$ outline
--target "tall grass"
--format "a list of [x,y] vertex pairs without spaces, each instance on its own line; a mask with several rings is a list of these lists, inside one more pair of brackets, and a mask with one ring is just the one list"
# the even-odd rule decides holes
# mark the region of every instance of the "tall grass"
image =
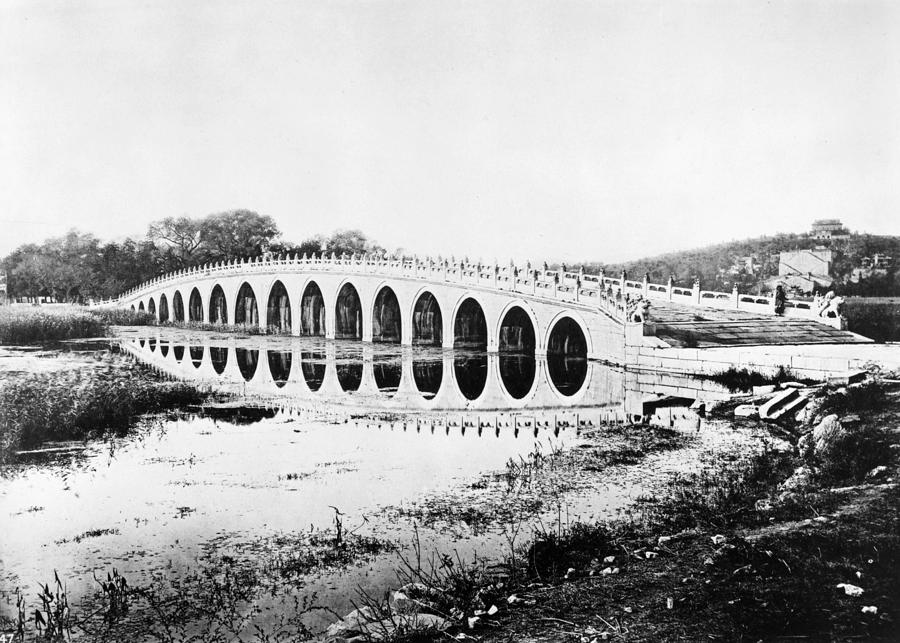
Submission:
[[63,340],[105,336],[107,324],[101,319],[84,310],[73,307],[31,307],[5,306],[0,308],[0,345],[37,344]]
[[122,434],[132,425],[136,417],[142,414],[200,402],[207,395],[187,383],[156,381],[146,373],[109,368],[24,375],[0,384],[0,461],[7,460],[13,450],[33,448],[46,441],[81,439],[111,431]]
[[144,311],[136,311],[128,309],[118,308],[102,308],[98,309],[93,309],[89,312],[104,323],[109,325],[126,326],[139,326],[156,325],[157,321],[153,315]]

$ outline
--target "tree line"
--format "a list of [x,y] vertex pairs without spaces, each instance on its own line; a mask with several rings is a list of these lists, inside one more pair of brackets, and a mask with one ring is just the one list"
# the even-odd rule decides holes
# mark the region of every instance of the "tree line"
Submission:
[[357,230],[339,230],[329,236],[316,235],[297,243],[284,240],[278,226],[271,217],[248,210],[233,210],[212,214],[202,218],[168,217],[150,224],[144,237],[104,242],[92,234],[73,230],[60,237],[20,246],[0,261],[0,271],[6,272],[9,297],[14,298],[48,297],[61,302],[77,302],[112,297],[160,274],[212,262],[262,254],[313,253],[358,254],[385,250]]

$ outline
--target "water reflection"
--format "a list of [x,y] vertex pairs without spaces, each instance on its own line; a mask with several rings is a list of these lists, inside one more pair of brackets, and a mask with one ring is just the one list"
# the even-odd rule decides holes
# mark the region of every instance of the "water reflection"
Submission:
[[289,379],[292,362],[292,355],[290,351],[280,350],[267,350],[268,363],[271,376],[276,386],[280,388],[284,386]]
[[400,385],[402,377],[402,362],[395,359],[383,358],[376,360],[373,364],[373,373],[376,385],[378,390],[391,396],[396,393]]
[[469,400],[475,400],[479,398],[484,390],[488,374],[488,358],[486,354],[466,354],[454,356],[454,372],[457,384],[464,397]]
[[[121,345],[139,358],[172,377],[206,382],[220,388],[221,392],[241,396],[278,396],[301,406],[329,412],[333,404],[402,410],[445,411],[454,409],[491,411],[507,408],[522,412],[532,409],[621,405],[624,399],[623,372],[572,355],[537,357],[529,353],[437,350],[429,347],[402,347],[356,342],[327,342],[314,338],[256,337],[219,337],[156,329],[150,337],[139,335]],[[632,404],[638,417],[641,413],[642,396],[635,396]],[[189,352],[192,368],[179,361]],[[149,338],[158,349],[151,352]]]
[[257,368],[259,356],[259,350],[236,348],[236,360],[240,371],[245,381],[250,381],[253,377]]
[[412,360],[412,370],[415,385],[417,389],[426,400],[431,400],[436,396],[441,387],[443,376],[443,363],[442,359],[420,360]]
[[203,359],[204,353],[204,347],[200,346],[189,346],[189,352],[190,358],[192,363],[195,368],[200,368]]
[[363,361],[361,352],[357,349],[350,349],[343,358],[336,361],[335,365],[338,381],[342,390],[346,392],[351,392],[359,390],[363,376]]
[[588,360],[580,357],[572,357],[561,355],[547,355],[547,366],[551,381],[559,392],[565,396],[572,396],[579,392],[586,378],[588,369]]
[[222,374],[227,366],[228,356],[228,349],[223,347],[210,347],[210,358],[214,369],[217,374]]
[[536,371],[536,361],[533,355],[515,354],[499,354],[499,366],[500,376],[506,390],[510,396],[517,400],[525,398],[531,390],[534,383]]
[[301,370],[305,381],[309,389],[314,392],[318,391],[321,387],[324,380],[326,369],[325,361],[326,357],[325,353],[321,352],[301,352]]

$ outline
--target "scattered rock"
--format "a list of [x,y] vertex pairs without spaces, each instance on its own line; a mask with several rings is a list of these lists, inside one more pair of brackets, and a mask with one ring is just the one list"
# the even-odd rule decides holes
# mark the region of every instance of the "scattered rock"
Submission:
[[863,606],[861,610],[862,613],[867,614],[872,614],[874,615],[878,613],[878,607],[876,606]]
[[712,543],[715,545],[719,545],[725,542],[726,538],[724,535],[718,534],[711,537]]
[[845,594],[849,596],[859,596],[863,594],[864,590],[857,586],[851,584],[845,583],[839,583],[836,587],[844,590]]
[[669,542],[673,539],[671,536],[659,536],[658,540],[657,541],[657,545],[660,546]]
[[784,501],[788,495],[806,490],[812,484],[813,473],[812,469],[806,465],[802,465],[796,469],[790,477],[779,485],[780,495],[778,499]]
[[479,622],[481,617],[475,616],[472,617],[469,617],[467,621],[468,627],[470,629],[474,629],[474,628]]
[[658,557],[658,553],[654,551],[645,551],[644,554],[645,558],[649,560]]
[[866,474],[865,478],[867,481],[874,482],[880,481],[887,476],[888,469],[885,465],[881,465],[874,468]]
[[517,595],[513,594],[514,595],[510,595],[507,599],[507,603],[511,605],[521,601],[520,600]]
[[752,394],[755,396],[760,396],[770,394],[776,391],[776,387],[774,384],[770,385],[752,386]]
[[608,565],[614,563],[615,561],[615,556],[606,556],[603,560],[604,563]]
[[743,404],[737,406],[734,410],[734,417],[754,418],[759,416],[759,408],[755,405],[747,404]]
[[836,414],[831,414],[822,419],[814,429],[812,435],[812,444],[814,455],[822,457],[827,457],[835,447],[837,442],[845,436],[846,432],[840,420]]
[[499,609],[495,606],[497,605],[491,605],[489,609],[487,611],[487,615],[489,616],[493,616],[499,612]]

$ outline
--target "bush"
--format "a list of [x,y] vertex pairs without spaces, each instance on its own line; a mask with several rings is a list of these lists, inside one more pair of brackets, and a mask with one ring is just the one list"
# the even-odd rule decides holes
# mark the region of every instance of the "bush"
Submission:
[[27,307],[11,306],[0,308],[0,345],[37,344],[64,340],[105,336],[107,324],[101,319],[81,309],[73,307]]
[[828,485],[850,481],[861,481],[869,471],[876,467],[887,463],[890,457],[890,436],[884,428],[868,425],[862,425],[858,427],[845,427],[845,431],[836,436],[825,454],[812,452],[806,454],[807,462],[816,469],[819,478]]

